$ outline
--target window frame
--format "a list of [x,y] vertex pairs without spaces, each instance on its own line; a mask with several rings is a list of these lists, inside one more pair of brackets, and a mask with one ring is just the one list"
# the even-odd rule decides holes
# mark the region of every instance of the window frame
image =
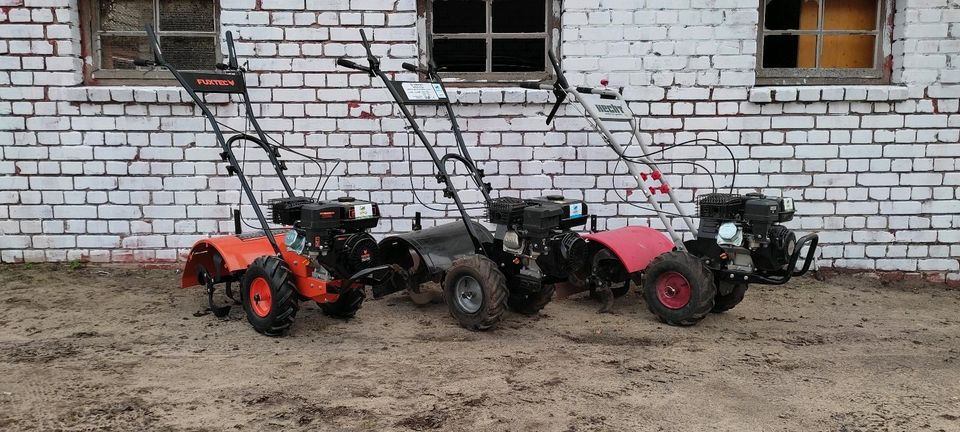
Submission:
[[[765,30],[765,24],[767,4],[773,0],[761,0],[759,7],[756,59],[756,85],[820,85],[843,84],[889,84],[892,76],[892,58],[893,0],[878,0],[877,17],[877,29],[872,31],[842,30],[823,30],[825,2],[839,0],[819,0],[818,21],[818,28],[814,30]],[[855,35],[859,34],[876,35],[873,68],[763,68],[764,42],[765,36],[778,34],[797,35],[817,35],[816,62],[820,61],[823,39],[823,35]]]
[[[554,50],[560,59],[561,4],[559,0],[543,0],[545,4],[545,30],[541,33],[493,33],[492,28],[492,16],[491,12],[492,0],[483,0],[486,4],[485,21],[486,27],[484,33],[470,33],[444,34],[438,39],[484,39],[488,41],[486,48],[486,57],[487,67],[491,68],[492,56],[492,39],[538,39],[543,37],[545,41],[544,62],[544,71],[528,72],[441,72],[438,74],[447,82],[464,87],[499,86],[508,86],[512,83],[528,81],[533,82],[555,79],[555,74],[550,65],[547,50]],[[433,0],[417,0],[417,10],[418,56],[421,62],[425,64],[429,61],[431,54],[428,49],[435,37],[432,31],[433,25]]]
[[[85,85],[137,85],[144,86],[178,84],[170,72],[162,68],[122,69],[112,69],[100,68],[101,63],[100,22],[100,0],[81,1],[80,0],[80,18],[84,79]],[[178,31],[164,32],[158,31],[158,38],[163,35],[208,36],[215,38],[215,46],[214,58],[216,62],[221,60],[221,9],[219,0],[212,0],[214,4],[214,30],[210,32],[190,32]],[[152,2],[154,11],[152,25],[159,30],[159,5],[161,0],[146,0]],[[111,32],[118,34],[128,33],[138,36],[140,32]],[[89,57],[90,63],[85,62]],[[145,37],[147,32],[142,32]]]

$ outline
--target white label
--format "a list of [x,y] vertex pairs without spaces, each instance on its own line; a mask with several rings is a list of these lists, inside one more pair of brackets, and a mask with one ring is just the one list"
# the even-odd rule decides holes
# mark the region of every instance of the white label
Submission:
[[793,198],[784,198],[783,204],[784,206],[784,210],[787,212],[794,211],[794,202]]
[[633,114],[627,105],[626,102],[618,99],[607,99],[601,98],[597,95],[593,95],[591,103],[599,115],[602,120],[619,121],[627,121],[633,118]]
[[402,87],[408,99],[412,101],[433,101],[439,99],[436,89],[430,83],[410,82],[402,82]]
[[582,203],[574,203],[576,204],[571,204],[569,208],[570,209],[570,213],[569,217],[577,217],[582,216],[583,212],[582,205]]
[[441,85],[439,84],[433,84],[434,90],[439,99],[443,99],[447,98],[447,97]]
[[354,206],[355,214],[355,219],[360,219],[369,218],[374,216],[373,211],[373,204],[362,204]]

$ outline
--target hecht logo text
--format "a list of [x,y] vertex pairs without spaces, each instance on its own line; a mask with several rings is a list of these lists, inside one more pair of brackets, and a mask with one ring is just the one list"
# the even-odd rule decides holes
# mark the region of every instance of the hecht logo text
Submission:
[[623,107],[618,105],[599,105],[599,104],[595,106],[601,113],[614,114],[625,114]]

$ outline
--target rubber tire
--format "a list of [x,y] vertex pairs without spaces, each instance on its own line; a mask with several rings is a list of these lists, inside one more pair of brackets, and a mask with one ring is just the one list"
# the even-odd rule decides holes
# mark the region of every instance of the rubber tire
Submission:
[[[506,284],[506,278],[500,270],[495,262],[482,255],[473,255],[455,260],[443,278],[443,296],[451,316],[457,320],[462,327],[475,331],[493,330],[499,323],[507,306],[508,290]],[[469,313],[459,308],[455,299],[455,287],[458,280],[464,276],[472,276],[480,285],[483,296],[483,301],[479,310],[473,313]]]
[[352,290],[339,296],[336,302],[319,304],[322,311],[325,315],[341,319],[349,319],[353,318],[361,307],[366,297],[366,293],[362,290]]
[[[299,308],[298,292],[291,272],[286,262],[275,256],[263,256],[256,259],[248,268],[242,278],[240,294],[242,304],[248,320],[255,330],[267,336],[283,336],[288,332],[293,323]],[[271,291],[272,302],[270,311],[266,317],[261,317],[252,310],[249,295],[250,285],[257,277],[263,277],[267,282]]]
[[[675,326],[691,326],[697,324],[713,309],[717,292],[712,274],[699,258],[689,253],[682,251],[674,251],[662,254],[654,259],[646,269],[643,279],[643,296],[649,310],[663,322]],[[669,309],[658,300],[656,282],[660,275],[669,271],[677,272],[684,276],[691,285],[691,294],[690,301],[683,307],[679,309]]]
[[732,290],[729,294],[724,295],[719,292],[717,293],[714,306],[711,311],[714,313],[722,313],[731,310],[743,300],[748,287],[748,284],[735,284]]
[[550,284],[542,286],[540,291],[525,296],[521,294],[512,291],[508,297],[507,304],[509,309],[517,313],[530,316],[535,315],[547,305],[553,298],[555,291],[554,285]]

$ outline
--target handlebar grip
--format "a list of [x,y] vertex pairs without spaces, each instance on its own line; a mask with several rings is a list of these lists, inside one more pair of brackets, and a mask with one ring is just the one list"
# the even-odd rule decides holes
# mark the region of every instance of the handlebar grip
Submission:
[[155,62],[151,60],[143,59],[135,59],[133,62],[135,66],[139,66],[143,67],[150,66],[154,66]]
[[363,70],[363,67],[356,63],[347,59],[343,58],[338,58],[336,63],[341,66],[353,69],[359,70]]
[[575,89],[580,93],[585,93],[589,94],[593,93],[594,89],[590,87],[585,87],[579,86]]
[[419,68],[411,63],[405,62],[401,65],[403,69],[404,69],[411,72],[420,72]]
[[215,68],[219,70],[225,70],[229,69],[229,66],[227,64],[221,63],[217,63],[216,65],[215,63]]
[[523,82],[518,85],[522,88],[527,89],[538,90],[542,88],[540,86],[541,84],[537,82]]

